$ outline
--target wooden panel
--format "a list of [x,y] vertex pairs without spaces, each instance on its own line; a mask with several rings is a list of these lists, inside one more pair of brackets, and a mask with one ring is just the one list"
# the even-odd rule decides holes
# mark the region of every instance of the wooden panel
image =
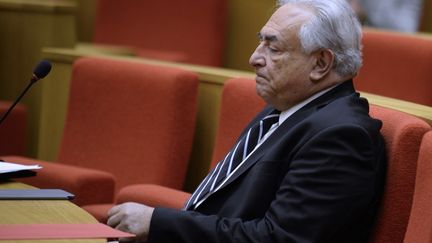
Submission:
[[95,0],[77,0],[77,16],[76,20],[77,30],[77,37],[78,41],[83,42],[92,42],[93,40],[94,23],[95,19],[96,9],[96,5],[97,1]]
[[199,88],[198,105],[197,124],[196,124],[194,140],[189,167],[187,171],[187,179],[185,183],[185,190],[189,191],[193,191],[196,187],[207,174],[213,151],[214,139],[216,137],[217,119],[219,115],[220,105],[219,101],[221,97],[222,85],[219,83],[201,82]]
[[229,5],[228,30],[225,39],[226,47],[224,51],[224,61],[223,66],[229,68],[241,70],[251,71],[252,69],[248,62],[250,56],[255,49],[258,43],[258,39],[257,34],[267,21],[275,9],[276,5],[276,0],[230,0]]
[[[20,93],[28,83],[34,68],[41,58],[41,48],[45,46],[68,47],[72,47],[75,43],[75,1],[71,0],[0,0],[0,33],[2,33],[2,40],[0,44],[0,100],[14,100]],[[41,88],[40,83],[36,83],[24,98],[23,103],[27,105],[30,119],[28,126],[28,156],[36,156],[38,136],[41,101]]]
[[[41,95],[42,97],[40,115],[40,122],[39,131],[40,137],[38,141],[38,150],[37,157],[52,161],[56,159],[58,150],[63,132],[64,122],[64,117],[65,119],[69,92],[69,86],[71,74],[71,63],[63,63],[53,63],[53,68],[51,74],[40,84],[42,88]],[[60,117],[63,122],[57,122]]]
[[432,32],[432,0],[423,0],[423,12],[420,21],[420,31],[425,32]]

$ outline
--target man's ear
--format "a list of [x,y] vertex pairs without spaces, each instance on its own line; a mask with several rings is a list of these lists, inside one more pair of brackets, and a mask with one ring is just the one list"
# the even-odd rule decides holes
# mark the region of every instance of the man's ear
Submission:
[[322,49],[312,53],[315,57],[315,63],[312,70],[310,74],[310,79],[313,81],[318,81],[325,77],[330,71],[333,67],[334,59],[334,54],[331,50],[327,49]]

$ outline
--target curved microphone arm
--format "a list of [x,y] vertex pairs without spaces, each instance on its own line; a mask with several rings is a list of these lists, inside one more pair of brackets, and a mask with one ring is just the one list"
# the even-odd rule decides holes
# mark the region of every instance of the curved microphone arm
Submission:
[[0,121],[0,125],[6,118],[16,105],[30,88],[31,86],[39,80],[47,76],[50,71],[52,66],[50,62],[46,60],[42,60],[42,61],[38,63],[33,72],[32,78],[31,78],[29,83],[26,87],[16,99],[14,102],[7,111],[1,118]]

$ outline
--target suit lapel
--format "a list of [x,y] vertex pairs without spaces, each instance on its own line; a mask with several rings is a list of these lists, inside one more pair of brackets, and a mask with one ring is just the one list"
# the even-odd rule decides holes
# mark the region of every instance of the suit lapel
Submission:
[[292,115],[279,126],[270,137],[259,146],[241,165],[237,170],[219,189],[219,190],[223,188],[236,180],[240,176],[248,170],[267,152],[269,147],[270,147],[282,138],[290,129],[312,113],[316,110],[316,107],[312,107],[308,109],[301,109]]
[[[246,159],[226,182],[216,190],[211,193],[212,194],[222,189],[236,180],[240,176],[247,171],[268,151],[270,147],[278,141],[297,124],[313,113],[334,100],[341,97],[353,94],[355,91],[351,80],[344,82],[333,89],[307,104],[289,117],[279,126],[269,138],[265,141]],[[267,107],[249,124],[252,124],[266,115],[275,108]]]

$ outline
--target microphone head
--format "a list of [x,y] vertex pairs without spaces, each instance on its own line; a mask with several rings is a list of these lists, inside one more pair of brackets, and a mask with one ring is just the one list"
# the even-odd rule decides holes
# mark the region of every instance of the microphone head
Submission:
[[47,76],[50,71],[52,66],[50,62],[46,60],[41,60],[43,61],[40,61],[33,71],[33,76],[32,80],[36,81],[43,78]]

